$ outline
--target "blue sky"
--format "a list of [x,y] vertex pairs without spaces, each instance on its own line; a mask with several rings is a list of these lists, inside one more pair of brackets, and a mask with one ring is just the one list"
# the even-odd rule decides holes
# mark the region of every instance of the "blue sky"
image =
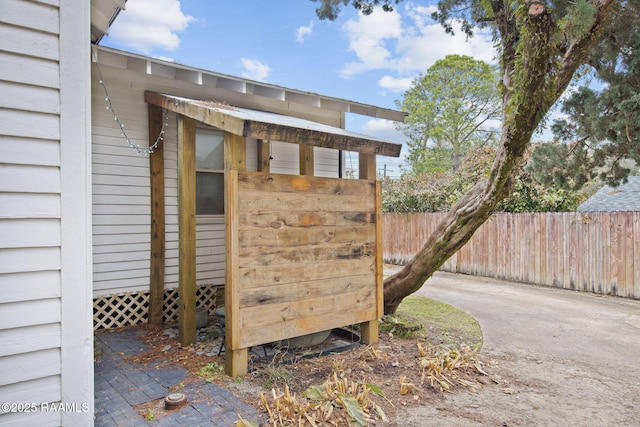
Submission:
[[[425,71],[436,61],[450,54],[463,54],[489,62],[494,62],[495,51],[489,34],[478,34],[467,42],[462,34],[448,36],[430,17],[436,1],[402,1],[391,14],[378,9],[371,16],[363,16],[351,6],[343,8],[338,21],[319,21],[315,12],[318,3],[306,0],[127,0],[125,11],[120,14],[101,44],[128,51],[178,62],[191,66],[287,87],[389,108],[396,108],[395,103],[418,74]],[[395,129],[393,122],[350,114],[347,118],[347,129],[397,142],[404,142],[404,136]],[[386,163],[391,176],[399,176],[398,160],[381,158],[378,163],[380,168]]]

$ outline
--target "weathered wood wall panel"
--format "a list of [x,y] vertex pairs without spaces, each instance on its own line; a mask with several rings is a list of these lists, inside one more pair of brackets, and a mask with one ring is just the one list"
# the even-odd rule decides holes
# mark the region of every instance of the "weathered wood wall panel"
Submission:
[[237,181],[226,188],[237,186],[237,218],[230,228],[237,231],[237,239],[231,251],[237,254],[230,268],[227,285],[234,289],[226,295],[236,300],[226,302],[226,306],[238,310],[231,326],[235,337],[231,341],[232,348],[238,349],[338,327],[377,319],[378,291],[376,287],[376,189],[375,182],[247,172],[231,172],[230,178]]
[[[478,230],[471,240],[442,266],[442,270],[446,271],[492,277],[534,284],[640,299],[640,213],[634,212],[593,213],[495,214]],[[444,214],[436,213],[385,213],[383,225],[384,259],[388,262],[403,264],[411,259],[433,231],[437,222]]]

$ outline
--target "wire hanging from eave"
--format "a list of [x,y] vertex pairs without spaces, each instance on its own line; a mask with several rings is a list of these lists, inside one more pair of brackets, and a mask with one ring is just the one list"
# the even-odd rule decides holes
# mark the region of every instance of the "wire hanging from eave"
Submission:
[[168,125],[168,111],[164,107],[162,111],[163,119],[161,129],[153,144],[145,148],[141,148],[139,144],[133,144],[127,134],[123,124],[118,117],[115,111],[101,72],[97,57],[96,52],[92,50],[93,62],[95,63],[99,78],[99,83],[103,89],[105,98],[104,98],[107,103],[106,109],[111,111],[114,119],[119,127],[121,132],[121,135],[130,147],[139,155],[149,156],[157,148],[160,141],[164,140],[164,136],[166,128]]

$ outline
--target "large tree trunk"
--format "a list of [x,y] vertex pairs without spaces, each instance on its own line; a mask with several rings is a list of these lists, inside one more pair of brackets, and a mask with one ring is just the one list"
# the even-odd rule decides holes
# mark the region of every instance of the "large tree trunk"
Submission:
[[[511,182],[521,155],[508,155],[503,145],[493,165],[493,170],[500,170],[499,174],[492,175],[491,179],[477,184],[459,200],[439,223],[422,248],[401,271],[386,279],[384,283],[384,308],[385,314],[393,314],[402,300],[419,289],[428,278],[450,257],[468,241],[479,227],[491,216],[497,203],[510,193]],[[525,140],[521,145],[525,148],[529,140]]]
[[[470,239],[476,230],[490,217],[498,203],[510,194],[513,179],[523,155],[537,126],[549,109],[566,89],[577,67],[585,61],[602,27],[615,0],[597,0],[597,12],[588,31],[565,52],[560,53],[555,48],[554,33],[559,30],[542,3],[535,1],[529,3],[528,16],[519,24],[508,17],[498,25],[502,42],[503,91],[503,125],[500,146],[488,179],[477,184],[454,205],[419,251],[402,270],[384,281],[384,310],[386,314],[394,314],[402,300],[419,289],[438,268]],[[520,36],[518,49],[514,45],[515,33]],[[522,26],[526,26],[526,31],[522,31]]]

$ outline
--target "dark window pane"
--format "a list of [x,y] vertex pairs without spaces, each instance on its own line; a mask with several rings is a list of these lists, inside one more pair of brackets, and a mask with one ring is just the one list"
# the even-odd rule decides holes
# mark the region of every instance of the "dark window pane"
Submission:
[[224,214],[224,175],[221,173],[196,172],[196,214],[201,215],[209,215]]

